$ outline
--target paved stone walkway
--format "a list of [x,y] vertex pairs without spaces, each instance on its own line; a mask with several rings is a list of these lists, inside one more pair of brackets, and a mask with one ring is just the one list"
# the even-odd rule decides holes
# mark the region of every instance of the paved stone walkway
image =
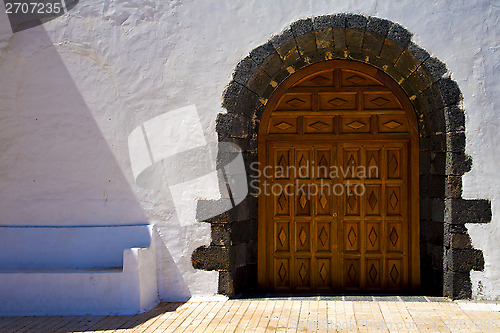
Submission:
[[440,298],[418,297],[347,297],[335,297],[270,298],[213,302],[162,303],[148,313],[124,316],[79,316],[57,317],[0,317],[0,332],[234,332],[381,332],[500,332],[500,304],[495,303],[461,302],[453,302]]

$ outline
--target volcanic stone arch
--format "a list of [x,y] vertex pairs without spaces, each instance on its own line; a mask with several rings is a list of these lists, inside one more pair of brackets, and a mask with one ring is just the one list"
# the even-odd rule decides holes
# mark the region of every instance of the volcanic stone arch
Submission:
[[[258,161],[257,136],[261,117],[266,104],[275,90],[289,75],[311,64],[334,59],[359,61],[375,67],[389,75],[399,84],[413,104],[419,124],[420,146],[420,222],[421,292],[428,295],[443,295],[455,299],[472,298],[470,270],[484,270],[483,252],[472,247],[465,223],[488,223],[491,219],[491,203],[487,200],[462,200],[462,175],[471,170],[472,160],[465,153],[465,114],[461,105],[462,95],[457,83],[448,77],[446,65],[411,41],[412,34],[400,25],[384,19],[356,14],[336,14],[303,19],[292,23],[290,27],[255,49],[237,65],[231,81],[224,92],[222,105],[228,113],[218,115],[216,128],[219,142],[232,142],[242,148],[249,184],[249,194],[245,200],[233,209],[215,217],[200,222],[211,223],[212,240],[210,245],[197,248],[192,255],[193,268],[219,271],[219,293],[233,297],[241,293],[255,292],[257,288],[257,271],[258,207],[254,189],[259,171],[251,164]],[[200,217],[208,206],[219,205],[220,201],[200,200],[197,207]],[[227,157],[227,152],[219,151],[218,162],[222,163]],[[226,186],[222,178],[220,186]]]

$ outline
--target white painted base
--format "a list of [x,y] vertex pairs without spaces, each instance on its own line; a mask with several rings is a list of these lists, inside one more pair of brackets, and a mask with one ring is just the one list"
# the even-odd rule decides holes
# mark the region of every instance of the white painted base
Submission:
[[119,268],[99,269],[86,268],[82,269],[71,268],[55,269],[34,268],[30,269],[5,269],[0,271],[0,315],[72,315],[91,314],[96,315],[119,314],[133,314],[146,311],[157,305],[159,301],[158,294],[155,249],[153,236],[151,245],[147,248],[132,248],[123,250],[123,270]]

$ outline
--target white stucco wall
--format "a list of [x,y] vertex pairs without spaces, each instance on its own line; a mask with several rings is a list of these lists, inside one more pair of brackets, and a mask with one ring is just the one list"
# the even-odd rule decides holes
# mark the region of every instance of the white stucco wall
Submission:
[[[295,20],[310,16],[342,12],[365,13],[398,22],[415,34],[413,40],[448,65],[452,78],[458,82],[464,95],[464,105],[467,112],[467,151],[474,159],[473,170],[464,177],[464,197],[492,199],[493,221],[486,226],[469,226],[474,246],[484,251],[486,266],[485,272],[473,273],[475,297],[496,298],[500,296],[500,251],[494,245],[500,238],[500,176],[495,169],[500,162],[500,137],[497,132],[500,125],[498,67],[500,62],[498,49],[499,7],[496,1],[477,0],[463,1],[437,1],[309,0],[184,1],[95,0],[80,2],[70,13],[41,26],[13,34],[2,10],[0,18],[0,225],[17,226],[130,225],[140,223],[154,223],[160,232],[157,247],[160,297],[167,300],[184,299],[193,295],[211,295],[217,292],[217,272],[196,271],[191,267],[190,255],[195,248],[210,241],[209,225],[179,220],[171,193],[165,189],[162,178],[152,190],[135,185],[128,154],[127,138],[134,128],[159,115],[192,104],[196,105],[207,142],[216,140],[215,115],[221,111],[221,96],[236,64],[254,48],[264,43]],[[215,198],[218,187],[213,179],[200,188],[187,187],[180,206],[187,211],[196,209],[194,197]]]

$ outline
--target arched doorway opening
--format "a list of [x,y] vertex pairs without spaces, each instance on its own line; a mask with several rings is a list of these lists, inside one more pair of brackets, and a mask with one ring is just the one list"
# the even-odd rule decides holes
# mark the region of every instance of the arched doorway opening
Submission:
[[420,282],[419,241],[418,130],[415,114],[411,103],[402,90],[390,77],[373,67],[356,61],[342,60],[331,60],[309,66],[293,74],[280,85],[268,101],[261,120],[258,149],[260,174],[259,213],[259,247],[258,268],[260,289],[278,292],[328,292],[356,290],[382,291],[416,289]]
[[[470,170],[472,160],[465,153],[465,115],[461,104],[462,96],[458,84],[446,75],[447,69],[445,64],[411,41],[412,34],[399,24],[378,17],[355,14],[338,13],[307,18],[294,22],[286,29],[255,49],[237,64],[231,81],[224,91],[222,106],[228,111],[218,115],[216,128],[219,142],[230,142],[241,146],[245,163],[250,195],[236,207],[216,217],[201,222],[211,224],[211,244],[195,249],[192,256],[193,268],[219,271],[219,292],[228,296],[257,291],[260,271],[258,263],[260,222],[258,214],[262,210],[253,191],[260,170],[252,166],[258,161],[259,152],[258,135],[264,111],[275,92],[293,74],[329,60],[347,60],[367,64],[393,79],[386,82],[376,74],[370,75],[387,86],[398,82],[393,91],[402,90],[412,104],[418,124],[419,145],[420,261],[420,293],[431,295],[443,295],[455,298],[470,298],[472,294],[470,270],[483,270],[484,264],[482,252],[472,246],[465,223],[486,223],[491,221],[491,206],[487,199],[462,199],[462,175]],[[218,201],[198,200],[198,211],[202,212],[207,207],[224,205],[228,197]],[[219,150],[218,161],[223,164],[229,152]],[[343,124],[331,123],[337,129]],[[360,125],[345,123],[355,127]]]

